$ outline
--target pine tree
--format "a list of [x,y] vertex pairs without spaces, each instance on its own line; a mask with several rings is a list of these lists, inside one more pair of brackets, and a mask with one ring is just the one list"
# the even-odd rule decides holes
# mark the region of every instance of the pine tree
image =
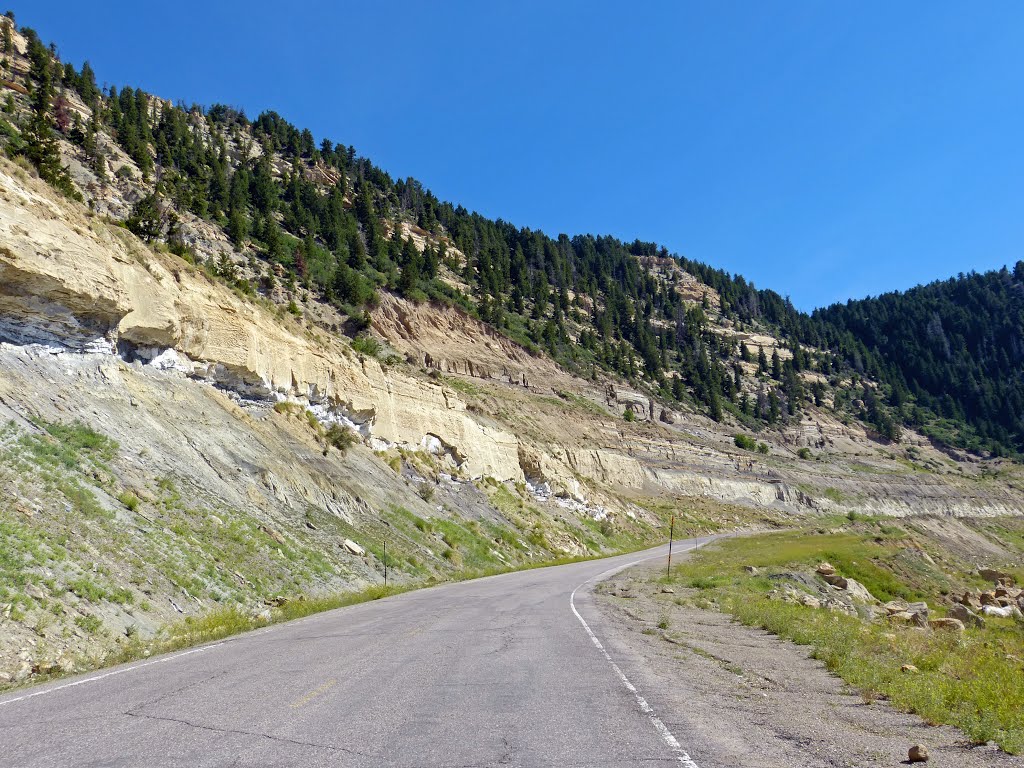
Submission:
[[36,168],[41,178],[71,197],[80,197],[75,189],[67,170],[60,162],[59,144],[54,132],[51,110],[51,101],[53,89],[50,54],[37,38],[33,38],[30,48],[30,115],[23,136],[25,144],[21,151]]

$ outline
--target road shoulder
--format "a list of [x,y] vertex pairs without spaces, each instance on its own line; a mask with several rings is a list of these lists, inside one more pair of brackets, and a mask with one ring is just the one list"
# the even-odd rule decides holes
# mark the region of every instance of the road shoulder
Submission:
[[989,766],[1024,767],[1024,759],[1010,756],[993,747],[971,747],[963,733],[952,727],[929,727],[917,716],[898,712],[883,701],[868,702],[809,655],[809,649],[782,640],[766,632],[741,625],[719,612],[681,605],[683,594],[665,593],[657,581],[662,565],[644,562],[595,585],[591,601],[596,631],[617,661],[701,768],[748,765],[784,768],[811,766],[893,766],[905,762],[910,745],[926,744],[932,756],[929,765],[969,768]]

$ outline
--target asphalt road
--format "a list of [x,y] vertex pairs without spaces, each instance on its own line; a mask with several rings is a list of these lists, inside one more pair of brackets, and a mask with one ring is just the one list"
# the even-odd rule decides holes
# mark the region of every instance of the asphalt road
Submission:
[[665,555],[665,546],[642,553],[439,586],[313,616],[187,651],[0,696],[0,766],[189,766],[446,766],[578,766],[697,765],[671,733],[600,643],[601,627],[589,590],[594,580],[646,558]]

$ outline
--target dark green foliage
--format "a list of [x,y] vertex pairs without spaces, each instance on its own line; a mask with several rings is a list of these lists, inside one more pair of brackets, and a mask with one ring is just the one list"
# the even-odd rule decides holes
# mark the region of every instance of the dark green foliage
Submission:
[[[898,293],[837,305],[816,312],[814,318],[826,330],[828,341],[867,373],[889,384],[893,399],[910,422],[936,437],[998,452],[1024,452],[1024,262],[1018,262],[1012,272],[1006,268],[982,274],[972,273]],[[898,430],[898,424],[874,417],[881,432]],[[875,404],[875,398],[864,402],[869,411]]]
[[29,39],[30,77],[31,88],[30,95],[31,112],[22,136],[24,143],[20,151],[36,168],[41,178],[71,197],[79,197],[65,167],[61,166],[52,105],[53,91],[53,77],[51,57],[49,52],[36,36],[32,35]]

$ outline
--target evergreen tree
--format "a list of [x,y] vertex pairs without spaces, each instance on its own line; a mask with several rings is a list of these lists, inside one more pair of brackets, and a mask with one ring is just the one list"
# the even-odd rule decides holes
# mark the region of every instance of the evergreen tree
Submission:
[[24,145],[22,152],[35,167],[43,179],[69,196],[78,196],[67,170],[62,166],[58,142],[54,131],[51,104],[53,89],[50,54],[38,39],[33,37],[29,48],[31,89],[30,94],[30,114],[27,125],[23,133]]

